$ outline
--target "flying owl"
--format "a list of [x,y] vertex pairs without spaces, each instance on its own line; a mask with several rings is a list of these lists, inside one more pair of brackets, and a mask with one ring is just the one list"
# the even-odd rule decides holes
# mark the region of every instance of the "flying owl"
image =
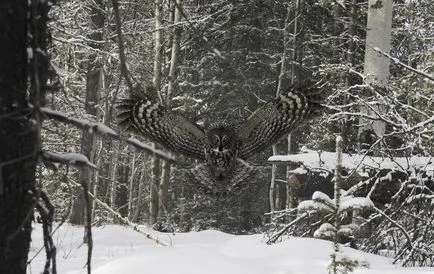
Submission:
[[170,110],[145,94],[135,94],[129,99],[122,100],[118,106],[120,125],[146,137],[170,150],[203,162],[189,171],[190,176],[196,187],[208,194],[222,194],[242,189],[247,185],[250,177],[255,175],[255,167],[245,160],[267,148],[278,141],[281,137],[289,133],[305,121],[320,114],[322,107],[318,87],[314,86],[307,88],[291,89],[259,108],[242,123],[216,122],[204,129],[180,114]]

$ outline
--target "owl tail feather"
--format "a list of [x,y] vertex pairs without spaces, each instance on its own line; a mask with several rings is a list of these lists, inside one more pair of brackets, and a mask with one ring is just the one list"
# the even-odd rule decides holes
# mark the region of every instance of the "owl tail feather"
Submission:
[[145,93],[148,92],[153,92],[152,87],[146,87],[146,91],[139,87],[135,87],[132,93],[129,98],[122,99],[115,103],[115,107],[118,112],[117,116],[118,124],[126,130],[135,129],[134,116],[134,108],[137,104],[141,103],[143,104],[147,102],[152,102],[150,103],[155,104],[154,100]]
[[249,163],[241,159],[237,159],[233,174],[224,181],[218,180],[213,176],[207,164],[201,164],[192,169],[188,170],[187,174],[189,179],[187,184],[191,187],[196,189],[206,195],[219,198],[240,193],[249,187],[254,180],[253,180],[258,174],[258,169]]

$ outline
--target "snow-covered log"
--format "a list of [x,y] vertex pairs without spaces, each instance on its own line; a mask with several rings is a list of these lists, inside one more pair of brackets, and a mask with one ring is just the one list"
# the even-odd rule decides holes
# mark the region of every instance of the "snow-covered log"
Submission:
[[[342,164],[344,178],[344,182],[342,188],[350,194],[361,197],[368,197],[376,204],[387,204],[405,183],[408,188],[422,185],[425,187],[418,190],[421,194],[427,191],[434,191],[434,159],[420,156],[388,158],[384,157],[374,157],[365,155],[353,154],[354,155],[344,153]],[[287,155],[278,155],[270,157],[267,161],[277,164],[284,164],[293,167],[288,183],[290,184],[292,191],[297,198],[303,200],[311,198],[315,191],[320,191],[330,196],[333,196],[333,184],[332,180],[336,162],[336,156],[334,152],[320,152],[310,151],[306,153]]]

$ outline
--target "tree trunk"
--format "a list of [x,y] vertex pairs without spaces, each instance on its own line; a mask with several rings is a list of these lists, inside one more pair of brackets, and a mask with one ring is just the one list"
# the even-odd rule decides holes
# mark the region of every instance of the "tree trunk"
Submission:
[[[272,214],[275,210],[275,195],[276,181],[275,183],[276,178],[277,166],[276,164],[272,164],[271,177],[269,192],[269,198],[270,212],[272,212]],[[276,145],[273,145],[272,147],[273,155],[277,155],[277,149]]]
[[129,181],[129,185],[128,190],[129,190],[128,201],[128,218],[131,220],[133,216],[133,212],[134,192],[134,187],[135,187],[134,183],[136,164],[136,152],[134,151],[130,154],[132,154],[131,167],[131,169]]
[[[358,8],[357,4],[358,0],[351,0],[350,6],[349,23],[348,29],[350,38],[348,42],[347,59],[348,67],[355,68],[355,60],[356,44],[355,39],[352,39],[356,36],[357,24]],[[343,139],[343,147],[347,149],[350,145],[350,136],[352,128],[356,125],[351,120],[346,117],[343,117],[341,124],[341,136]],[[346,86],[350,87],[358,83],[359,83],[359,77],[353,73],[348,73],[346,79]],[[350,98],[346,93],[342,99],[344,105],[350,103]]]
[[[364,69],[364,74],[366,77],[366,83],[374,85],[381,88],[385,88],[387,85],[389,77],[389,72],[390,60],[373,49],[376,48],[386,53],[390,53],[392,18],[392,1],[387,1],[369,0],[366,42]],[[377,136],[383,136],[385,132],[385,123],[379,120],[369,121],[365,119],[360,119],[361,126],[359,129],[359,140],[360,144],[364,144],[371,145],[372,142],[368,140],[371,132]],[[377,115],[373,111],[363,107],[361,111],[370,115],[375,116]],[[380,115],[386,111],[383,107],[377,106],[376,110]]]
[[[96,53],[94,53],[89,56],[88,67],[86,82],[86,88],[85,111],[90,120],[98,121],[100,115],[98,110],[98,106],[103,83],[103,72],[102,58]],[[105,18],[103,0],[95,0],[96,8],[93,3],[89,7],[91,11],[92,32],[89,36],[90,39],[94,41],[103,41],[102,29],[104,25]],[[89,161],[94,163],[96,142],[96,136],[91,132],[87,130],[82,132],[81,147],[81,153],[85,155],[89,160]],[[70,220],[71,223],[76,224],[84,224],[85,216],[85,204],[84,195],[82,192],[77,194],[73,204]],[[81,185],[87,184],[89,190],[93,191],[93,174],[89,167],[80,168],[78,175],[78,183]],[[97,49],[101,49],[101,44],[91,42],[90,47]]]
[[[300,8],[301,0],[295,0],[295,16],[293,20],[294,25],[293,29],[292,40],[292,48],[291,79],[291,85],[295,84],[296,78],[296,64],[298,56],[297,51],[299,50],[298,37],[299,27],[298,16],[301,10]],[[292,195],[290,195],[292,192],[290,183],[291,173],[291,167],[287,165],[286,170],[286,205],[285,203],[287,209],[292,208],[293,202]],[[291,154],[292,146],[292,135],[288,133],[287,140],[287,155]],[[286,20],[289,20],[290,11],[288,8],[288,15]],[[288,37],[284,40],[288,40]]]
[[129,153],[121,153],[119,160],[120,162],[118,166],[116,185],[117,190],[116,193],[115,204],[111,207],[120,213],[122,217],[128,217],[128,197],[129,193],[128,191],[129,179],[129,175],[131,170],[129,160]]
[[140,174],[138,181],[138,188],[137,201],[134,213],[133,222],[139,222],[141,218],[140,219],[141,214],[143,211],[142,207],[146,206],[145,205],[142,201],[144,200],[144,188],[145,190],[144,176],[145,172],[143,170]]
[[155,224],[157,220],[158,214],[159,205],[158,194],[158,181],[160,170],[160,163],[159,158],[158,158],[154,156],[152,160],[152,174],[150,182],[150,191],[149,212],[149,223],[151,224]]
[[30,7],[28,1],[16,0],[4,0],[0,12],[0,71],[0,167],[0,273],[25,274],[31,234],[31,222],[33,218],[33,210],[37,196],[35,186],[35,170],[40,149],[40,119],[37,111],[31,111],[26,94],[28,75],[31,79],[30,102],[36,110],[43,104],[44,95],[48,73],[48,61],[44,53],[47,47],[48,36],[46,30],[47,14],[49,10],[48,3],[33,1]]
[[[288,32],[291,11],[288,7],[287,16],[285,19],[283,31],[283,50],[282,54],[280,71],[278,79],[278,84],[276,92],[276,96],[277,98],[283,89],[283,82],[289,77],[285,77],[287,73],[287,56],[289,36],[289,30]],[[271,178],[269,194],[270,211],[273,212],[278,202],[281,198],[276,190],[280,187],[275,182],[276,179],[277,165],[272,163]],[[273,155],[277,155],[277,145],[272,146]],[[296,23],[294,23],[294,32],[296,31],[297,27]],[[292,68],[291,75],[294,75],[294,65]],[[288,140],[290,140],[290,135],[288,135]],[[293,52],[295,55],[295,47]],[[276,195],[277,195],[277,199],[275,200]],[[295,36],[292,38],[295,39]]]
[[[163,58],[162,53],[162,28],[161,30],[162,22],[162,0],[157,0],[155,3],[155,24],[154,51],[154,58],[153,81],[153,85],[158,94],[160,98],[161,103],[165,104],[161,96],[161,84],[162,62]],[[152,176],[150,188],[150,203],[149,207],[150,213],[150,224],[154,224],[157,220],[159,207],[158,194],[159,181],[158,181],[160,170],[160,162],[158,158],[154,155],[152,162],[152,170],[153,174]]]
[[[170,101],[174,93],[177,73],[178,59],[181,30],[182,29],[178,25],[181,19],[181,13],[180,9],[182,4],[182,0],[176,0],[176,4],[174,8],[174,18],[173,23],[175,27],[172,39],[171,60],[169,73],[169,77],[168,89],[166,97],[166,103],[169,107]],[[160,207],[159,212],[159,216],[166,212],[167,206],[167,195],[169,187],[170,178],[171,164],[166,161],[163,161],[162,166],[161,178],[159,190],[159,203]]]

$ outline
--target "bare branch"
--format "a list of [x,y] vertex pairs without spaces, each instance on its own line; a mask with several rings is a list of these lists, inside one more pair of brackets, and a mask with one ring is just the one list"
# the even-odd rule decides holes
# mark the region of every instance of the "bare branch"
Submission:
[[117,140],[124,141],[138,149],[144,150],[161,158],[172,163],[177,163],[174,158],[167,153],[163,151],[141,142],[137,140],[132,138],[126,139],[122,137],[112,129],[101,123],[97,123],[72,117],[68,117],[63,113],[47,108],[41,108],[41,111],[46,117],[57,120],[64,123],[71,124],[83,130],[88,130],[93,132],[99,135],[106,136],[110,137]]
[[121,22],[119,12],[119,4],[117,0],[111,0],[113,7],[114,14],[116,27],[116,31],[118,40],[119,55],[120,61],[120,66],[121,74],[124,78],[128,87],[129,90],[132,94],[133,88],[129,72],[126,65],[126,59],[124,49],[124,45],[121,26]]
[[[131,221],[126,217],[124,217],[118,212],[113,209],[108,205],[97,198],[92,194],[89,192],[87,192],[88,196],[91,198],[98,204],[118,218],[121,221],[129,226],[133,228],[133,230],[140,233],[144,235],[149,239],[162,246],[169,246],[164,242],[162,241],[158,238],[147,232],[142,230],[139,226],[138,224],[134,223]],[[81,185],[75,182],[71,181],[75,186],[79,186],[82,187]]]
[[294,225],[305,218],[308,217],[308,213],[303,213],[291,222],[286,225],[269,239],[267,242],[267,244],[272,244],[276,242],[279,238],[280,237]]
[[43,151],[42,154],[43,160],[62,164],[82,166],[86,166],[90,167],[94,169],[98,169],[97,168],[93,163],[91,163],[85,155],[78,153],[61,153],[49,151]]
[[54,207],[50,200],[49,201],[48,194],[44,191],[40,189],[34,194],[38,197],[38,201],[36,207],[41,216],[43,228],[44,247],[46,252],[46,262],[44,268],[44,273],[50,273],[50,264],[52,264],[52,273],[55,274],[57,273],[56,264],[56,248],[53,241],[52,236],[52,227],[54,212]]
[[434,76],[426,73],[420,70],[418,70],[412,67],[405,64],[398,59],[385,52],[381,51],[380,49],[376,47],[372,47],[373,50],[385,56],[395,63],[396,64],[401,66],[407,69],[432,81],[434,81]]

